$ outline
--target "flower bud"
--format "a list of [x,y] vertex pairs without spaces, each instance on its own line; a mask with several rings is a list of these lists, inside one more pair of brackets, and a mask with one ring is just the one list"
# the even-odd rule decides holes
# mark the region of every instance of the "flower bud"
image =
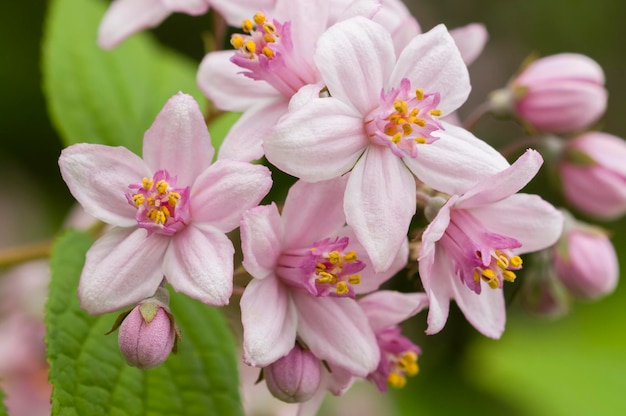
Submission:
[[605,79],[602,68],[592,59],[581,54],[563,53],[538,59],[528,64],[506,89],[496,91],[492,96],[492,105],[495,113],[511,112],[539,131],[551,133],[563,133],[576,131],[587,127],[599,119],[605,111],[607,103],[607,92],[604,87]]
[[618,279],[618,259],[614,248],[607,236],[602,230],[579,222],[572,222],[567,228],[560,240],[554,248],[554,268],[559,279],[567,289],[574,297],[587,300],[595,299],[610,293],[615,289]]
[[297,403],[304,402],[312,398],[320,385],[321,375],[321,368],[319,359],[310,351],[303,349],[297,342],[293,349],[285,356],[271,364],[263,370],[264,377],[269,390],[273,396],[285,402],[292,403]]
[[626,157],[626,141],[618,137],[609,134],[598,132],[588,132],[570,140],[567,144],[558,165],[558,169],[561,179],[564,195],[571,204],[586,214],[601,218],[609,219],[618,217],[626,213]]
[[162,364],[173,350],[177,335],[172,317],[165,308],[154,302],[147,301],[135,307],[124,319],[119,328],[118,341],[120,350],[128,364],[144,370],[152,368]]

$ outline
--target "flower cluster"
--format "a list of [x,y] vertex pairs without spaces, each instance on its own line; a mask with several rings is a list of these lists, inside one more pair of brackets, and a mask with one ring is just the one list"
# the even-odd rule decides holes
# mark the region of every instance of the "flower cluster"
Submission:
[[[563,284],[579,297],[595,298],[615,288],[617,266],[606,236],[568,222],[564,229],[564,214],[539,196],[520,192],[542,168],[542,153],[528,148],[511,165],[501,153],[460,125],[456,110],[466,101],[471,89],[467,66],[478,56],[487,38],[483,25],[473,24],[451,31],[441,24],[425,33],[399,0],[267,1],[158,1],[158,6],[137,0],[115,0],[102,23],[99,40],[102,47],[113,47],[132,32],[159,23],[169,12],[203,13],[212,5],[230,23],[242,18],[240,29],[229,39],[232,48],[208,53],[198,69],[198,86],[219,110],[244,113],[228,132],[215,160],[205,120],[193,98],[180,92],[169,100],[143,138],[143,159],[125,149],[92,144],[76,144],[63,151],[59,163],[68,188],[89,214],[113,226],[89,249],[78,290],[82,307],[95,315],[139,304],[121,324],[120,347],[129,364],[147,368],[165,361],[178,335],[166,300],[153,301],[165,285],[214,307],[225,305],[233,293],[234,247],[227,234],[239,227],[246,283],[240,298],[244,363],[261,369],[269,391],[282,401],[302,403],[303,411],[315,411],[326,391],[341,395],[357,378],[369,380],[381,391],[402,386],[417,373],[420,347],[401,333],[400,323],[428,307],[426,334],[435,334],[445,327],[452,299],[477,331],[496,339],[504,332],[506,317],[504,289],[523,273],[523,254],[533,252],[555,253],[553,270],[564,278]],[[607,103],[602,70],[590,58],[569,54],[539,59],[522,70],[508,87],[491,95],[492,112],[514,114],[530,134],[552,134],[540,143],[540,151],[551,155],[558,140],[556,163],[570,204],[594,216],[617,216],[626,211],[626,172],[620,160],[626,153],[624,141],[601,132],[580,132],[601,116]],[[296,178],[284,200],[258,205],[273,185],[264,162]],[[378,289],[407,266],[418,270],[421,284],[411,293]],[[602,251],[608,281],[598,282],[591,258],[584,257],[591,249]],[[557,139],[552,135],[572,132],[572,137]]]

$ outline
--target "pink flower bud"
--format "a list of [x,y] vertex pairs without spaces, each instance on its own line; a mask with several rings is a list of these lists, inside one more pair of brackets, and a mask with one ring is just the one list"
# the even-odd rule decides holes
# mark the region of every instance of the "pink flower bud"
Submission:
[[626,148],[626,142],[622,139],[609,134],[598,132],[588,132],[569,141],[564,151],[558,166],[564,193],[569,202],[584,213],[601,218],[609,219],[618,217],[626,213]]
[[554,248],[554,265],[557,276],[570,293],[576,298],[588,300],[595,299],[610,293],[615,289],[618,279],[618,260],[614,247],[604,232],[600,229],[577,222],[569,227]]
[[168,312],[158,304],[151,302],[144,302],[135,308],[128,314],[119,327],[118,341],[120,350],[128,364],[144,370],[155,367],[164,362],[172,351],[176,337],[175,325]]
[[296,344],[292,350],[285,356],[271,364],[263,370],[264,375],[269,391],[277,398],[285,402],[292,403],[297,403],[304,402],[312,398],[319,386],[321,378],[321,369],[320,362],[314,354]]
[[606,109],[607,101],[607,92],[604,87],[605,80],[603,70],[595,61],[584,55],[569,53],[563,53],[538,59],[529,64],[510,84],[508,90],[508,107],[522,120],[543,132],[562,133],[575,131],[587,127],[599,119]]

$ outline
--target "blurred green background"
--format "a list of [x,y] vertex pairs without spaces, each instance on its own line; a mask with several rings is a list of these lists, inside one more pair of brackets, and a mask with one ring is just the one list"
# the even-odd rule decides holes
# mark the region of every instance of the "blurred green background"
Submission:
[[[614,294],[595,304],[576,303],[566,318],[554,320],[530,316],[514,303],[508,313],[507,330],[500,341],[488,340],[478,334],[455,309],[444,331],[435,337],[424,337],[424,315],[418,316],[405,327],[423,348],[420,375],[410,381],[405,389],[375,398],[389,406],[389,415],[446,415],[450,414],[485,415],[621,415],[626,414],[626,306],[626,290],[622,283]],[[605,71],[610,94],[607,115],[601,120],[601,129],[621,137],[626,137],[626,123],[623,115],[626,111],[626,59],[624,19],[626,15],[626,2],[615,0],[584,1],[580,0],[423,0],[408,3],[425,31],[441,21],[451,28],[474,22],[484,22],[490,34],[490,40],[483,54],[471,67],[473,92],[461,115],[482,102],[490,91],[503,86],[525,57],[534,52],[544,55],[561,52],[581,52],[598,61]],[[3,180],[5,200],[1,248],[52,237],[73,202],[58,173],[57,159],[62,147],[47,115],[40,80],[40,43],[46,2],[42,0],[17,1],[0,4],[0,49],[3,56],[0,77],[2,83],[0,161],[0,174]],[[202,36],[211,22],[210,15],[197,18],[175,14],[154,32],[161,41],[199,61],[204,51]],[[475,135],[495,143],[520,137],[522,133],[514,124],[486,118],[476,126]],[[622,265],[626,265],[626,221],[601,224],[611,231]],[[347,414],[335,407],[337,400],[325,406],[328,414]],[[365,397],[371,399],[375,389],[365,386]]]

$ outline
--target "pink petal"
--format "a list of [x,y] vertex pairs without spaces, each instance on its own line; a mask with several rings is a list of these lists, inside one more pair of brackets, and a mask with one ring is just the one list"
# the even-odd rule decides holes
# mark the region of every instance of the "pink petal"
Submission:
[[290,298],[288,290],[281,284],[276,276],[271,276],[262,280],[253,279],[246,288],[241,299],[241,310],[244,333],[243,347],[244,351],[244,361],[249,365],[263,367],[268,365],[287,354],[293,348],[296,338],[297,313],[293,303]]
[[129,191],[128,185],[139,182],[145,177],[152,177],[153,172],[147,166],[142,159],[124,147],[115,147],[93,144],[75,144],[63,150],[59,160],[59,164],[62,176],[74,198],[79,202],[87,213],[111,225],[126,227],[136,225],[135,214],[137,209],[130,205],[124,194]]
[[104,49],[111,49],[115,47],[123,40],[132,34],[146,28],[154,27],[161,23],[171,12],[168,8],[163,5],[160,1],[150,0],[115,0],[111,4],[100,24],[98,31],[98,45]]
[[405,163],[418,179],[437,190],[450,194],[461,194],[480,181],[497,173],[509,167],[509,163],[498,151],[463,128],[444,123],[445,130],[438,131],[434,135],[440,138],[432,144],[420,146],[418,156],[414,159],[407,157],[403,159]]
[[275,17],[282,20],[291,22],[291,36],[294,47],[294,52],[301,60],[303,65],[313,67],[313,56],[315,49],[316,42],[323,32],[327,29],[328,25],[329,2],[325,0],[309,0],[305,1],[277,1],[276,6]]
[[490,205],[471,209],[471,214],[483,224],[489,231],[516,239],[522,243],[522,247],[515,252],[521,253],[531,252],[543,249],[554,244],[561,234],[563,223],[563,216],[556,208],[536,195],[516,194]]
[[265,81],[256,81],[242,74],[243,69],[229,60],[236,53],[232,50],[212,52],[206,55],[200,64],[197,76],[197,84],[206,97],[210,99],[217,108],[227,111],[245,111],[254,106],[282,97],[278,91]]
[[192,96],[180,92],[170,98],[158,115],[152,125],[145,133],[143,144],[143,156],[146,163],[155,171],[166,169],[173,176],[178,176],[177,186],[182,187],[192,185],[198,175],[211,164],[214,152],[205,121],[196,101]]
[[275,204],[267,205],[255,207],[246,211],[242,216],[240,230],[242,251],[244,256],[243,265],[248,273],[257,279],[262,279],[271,274],[274,270],[282,249],[281,243],[283,232],[280,215]]
[[363,17],[355,17],[336,24],[331,27],[319,38],[314,59],[322,78],[326,83],[332,96],[344,102],[349,103],[363,115],[367,114],[379,105],[381,91],[385,85],[395,61],[395,54],[390,34],[381,26]]
[[[429,310],[427,319],[428,327],[425,334],[432,335],[441,331],[445,325],[449,314],[449,304],[453,294],[452,287],[452,280],[456,279],[461,280],[455,276],[454,267],[452,260],[441,246],[435,245],[431,254],[427,258],[420,255],[419,264],[419,272],[422,283],[429,300]],[[423,261],[423,259],[429,259],[429,261]]]
[[203,14],[207,12],[209,8],[209,0],[160,0],[166,7],[173,11],[186,13],[190,15],[199,15]]
[[425,93],[440,93],[441,99],[439,107],[445,115],[459,108],[466,100],[471,89],[468,72],[457,47],[445,26],[439,25],[426,33],[416,36],[400,55],[391,75],[388,86],[393,87],[399,86],[402,79],[407,77],[411,82],[412,88],[422,88]]
[[264,102],[250,109],[243,114],[236,123],[232,126],[219,149],[218,159],[230,159],[248,162],[260,159],[263,155],[263,142],[277,123],[279,118],[287,113],[288,101],[282,97],[277,100]]
[[483,50],[489,36],[484,24],[473,23],[465,26],[453,29],[450,32],[461,54],[463,61],[468,65],[474,62]]
[[235,27],[240,26],[243,19],[251,18],[256,11],[260,10],[271,11],[276,0],[239,0],[235,1],[229,0],[210,0],[211,6],[221,14],[229,25]]
[[367,316],[371,326],[374,331],[394,326],[415,315],[428,306],[428,296],[424,293],[404,293],[393,291],[378,291],[359,300],[359,304]]
[[273,164],[285,172],[310,182],[330,179],[344,174],[352,168],[369,142],[364,131],[362,118],[349,106],[334,98],[321,98],[312,101],[306,106],[297,111],[290,113],[279,122],[274,131],[265,139],[264,148],[267,159]]
[[415,181],[413,176],[400,159],[384,148],[377,146],[370,146],[362,159],[358,162],[350,176],[344,199],[344,209],[348,223],[353,229],[359,241],[367,250],[375,271],[379,272],[388,269],[392,264],[406,237],[411,219],[415,212],[416,206]]
[[162,259],[168,245],[169,238],[159,234],[153,234],[148,237],[146,230],[138,228],[113,228],[94,243],[87,253],[78,289],[78,294],[82,307],[92,314],[100,314],[114,311],[124,307],[134,305],[145,298],[153,296],[163,278]]
[[188,226],[173,237],[163,261],[163,268],[166,278],[175,290],[209,305],[216,306],[227,305],[232,291],[233,265],[234,249],[232,243],[222,232],[210,227],[200,228],[192,226]]
[[456,207],[465,209],[477,206],[487,205],[501,200],[517,192],[525,186],[538,172],[543,162],[541,155],[537,151],[529,149],[512,165],[506,169],[492,176],[482,180],[460,197]]
[[302,290],[292,290],[292,297],[299,313],[298,328],[299,335],[304,342],[319,359],[328,361],[331,365],[337,365],[349,370],[353,375],[363,377],[375,370],[379,362],[380,354],[374,334],[363,312],[354,300],[347,298],[315,297]]
[[206,223],[224,232],[229,232],[238,227],[242,215],[244,211],[257,205],[268,192],[272,185],[271,173],[265,166],[230,160],[219,160],[203,173],[197,180],[191,190],[191,216],[194,223]]
[[348,179],[344,176],[329,180],[315,183],[309,183],[302,181],[296,182],[290,189],[283,208],[282,215],[285,232],[284,243],[285,247],[294,248],[301,248],[306,247],[324,238],[331,237],[331,233],[337,233],[345,223],[345,216],[343,210],[343,197]]

